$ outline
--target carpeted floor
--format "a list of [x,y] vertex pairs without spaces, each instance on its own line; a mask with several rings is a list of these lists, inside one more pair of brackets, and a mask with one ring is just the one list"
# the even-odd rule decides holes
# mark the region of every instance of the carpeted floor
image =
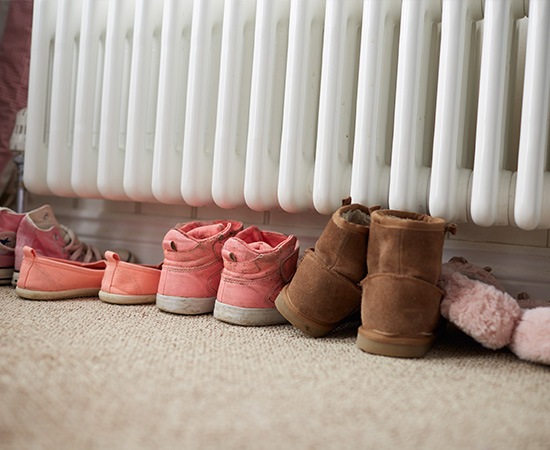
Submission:
[[121,306],[102,303],[97,298],[46,302],[34,302],[17,298],[12,288],[0,287],[0,449],[231,449],[550,449],[550,368],[520,361],[508,350],[492,351],[483,348],[454,329],[422,359],[413,360],[379,357],[363,353],[355,347],[356,324],[351,324],[320,340],[306,337],[289,325],[259,328],[244,328],[218,322],[211,316],[185,317],[162,313],[154,306]]

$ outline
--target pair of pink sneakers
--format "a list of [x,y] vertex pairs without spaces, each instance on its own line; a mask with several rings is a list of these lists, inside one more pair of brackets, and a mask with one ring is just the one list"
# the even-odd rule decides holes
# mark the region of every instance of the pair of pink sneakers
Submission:
[[119,304],[139,304],[155,302],[157,288],[161,271],[161,265],[155,266],[143,265],[122,261],[117,253],[110,251],[105,252],[106,259],[93,262],[81,262],[38,255],[33,248],[26,246],[22,249],[23,255],[20,273],[15,292],[22,298],[33,300],[55,300],[82,297],[97,296],[105,302]]
[[284,285],[290,282],[296,270],[299,252],[299,244],[296,237],[270,231],[263,231],[254,225],[244,229],[241,222],[225,220],[201,221],[177,225],[166,234],[163,240],[164,258],[156,301],[157,307],[164,311],[177,314],[193,315],[213,312],[215,318],[232,324],[258,326],[285,323],[286,319],[275,308],[274,301]]
[[[27,213],[17,213],[8,208],[0,207],[0,284],[16,284],[18,278],[23,256],[23,248],[27,246],[31,247],[40,255],[66,260],[87,263],[98,261],[104,258],[98,248],[82,243],[71,229],[59,223],[49,205],[44,205]],[[128,251],[118,251],[124,261],[132,261],[133,256]]]

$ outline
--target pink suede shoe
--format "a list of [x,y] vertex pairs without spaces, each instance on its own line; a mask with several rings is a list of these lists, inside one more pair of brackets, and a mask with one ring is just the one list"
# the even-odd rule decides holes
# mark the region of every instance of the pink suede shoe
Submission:
[[105,270],[106,264],[104,260],[92,263],[83,263],[42,256],[38,256],[35,250],[27,246],[22,249],[23,257],[19,279],[17,283],[16,294],[23,298],[33,300],[52,300],[91,296],[97,296]]
[[11,282],[14,270],[15,255],[16,235],[19,225],[25,214],[19,214],[8,208],[0,207],[0,285],[10,284]]
[[283,286],[290,282],[296,270],[299,251],[299,244],[296,237],[269,231],[262,231],[255,226],[250,226],[226,242],[222,251],[224,265],[214,310],[214,317],[220,320],[237,325],[256,326],[280,324],[288,322],[275,307],[274,302]]
[[100,299],[105,302],[124,305],[128,304],[142,304],[155,302],[161,271],[162,264],[154,266],[130,263],[122,261],[117,253],[110,251],[106,251],[105,255],[107,263],[106,269],[101,284],[101,289],[98,294]]
[[199,222],[197,221],[184,224],[178,224],[175,228],[168,231],[163,240],[164,260],[156,300],[157,307],[164,311],[179,314],[193,315],[212,312],[220,280],[223,264],[221,256],[221,250],[227,239],[236,234],[243,226],[241,222],[221,220]]
[[[72,230],[57,221],[52,209],[49,205],[44,205],[27,213],[21,221],[17,233],[17,240],[15,250],[15,260],[12,284],[16,285],[23,254],[22,250],[24,246],[32,247],[37,254],[53,258],[89,263],[103,259],[101,252],[95,247],[81,242]],[[134,262],[133,254],[125,250],[117,250],[123,261]]]

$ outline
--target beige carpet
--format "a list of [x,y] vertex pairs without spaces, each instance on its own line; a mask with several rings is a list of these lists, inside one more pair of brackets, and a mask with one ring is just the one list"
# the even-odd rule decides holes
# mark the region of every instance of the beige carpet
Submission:
[[485,349],[453,329],[424,359],[410,360],[379,357],[363,353],[355,347],[356,323],[340,329],[327,338],[313,340],[287,325],[261,328],[244,328],[217,322],[212,316],[184,317],[159,312],[155,306],[119,306],[102,303],[97,299],[37,302],[18,299],[10,287],[0,287],[0,448],[5,449],[336,449],[392,448],[396,449],[550,449],[550,368],[520,361],[507,350],[495,352]]

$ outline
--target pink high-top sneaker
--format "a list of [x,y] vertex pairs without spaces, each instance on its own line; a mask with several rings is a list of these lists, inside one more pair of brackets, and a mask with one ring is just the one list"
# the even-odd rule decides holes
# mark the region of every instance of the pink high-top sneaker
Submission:
[[19,214],[8,208],[0,207],[0,285],[10,284],[13,277],[15,257],[16,235],[19,225],[25,214]]
[[[87,263],[103,259],[101,252],[95,247],[81,242],[71,229],[59,223],[56,219],[52,209],[49,205],[44,205],[27,213],[21,221],[17,233],[17,240],[15,250],[15,260],[12,284],[16,284],[19,275],[23,254],[22,249],[26,246],[32,247],[38,255]],[[122,259],[126,261],[132,261],[133,257],[129,252],[117,250]]]
[[224,265],[214,310],[214,318],[233,324],[250,326],[274,325],[288,322],[275,307],[274,302],[283,286],[290,282],[296,270],[299,251],[299,242],[295,236],[287,236],[280,233],[260,230],[255,226],[251,226],[229,239],[223,247],[222,254]]
[[98,294],[100,299],[105,302],[124,305],[129,304],[142,304],[155,302],[161,271],[161,264],[155,265],[136,264],[122,261],[117,253],[110,251],[105,251],[105,257],[107,262],[107,266],[101,284],[101,289]]
[[243,228],[242,222],[223,220],[197,221],[177,225],[166,234],[163,241],[164,260],[156,300],[157,307],[164,311],[179,314],[193,315],[212,312],[218,288],[223,267],[221,252],[224,243]]

